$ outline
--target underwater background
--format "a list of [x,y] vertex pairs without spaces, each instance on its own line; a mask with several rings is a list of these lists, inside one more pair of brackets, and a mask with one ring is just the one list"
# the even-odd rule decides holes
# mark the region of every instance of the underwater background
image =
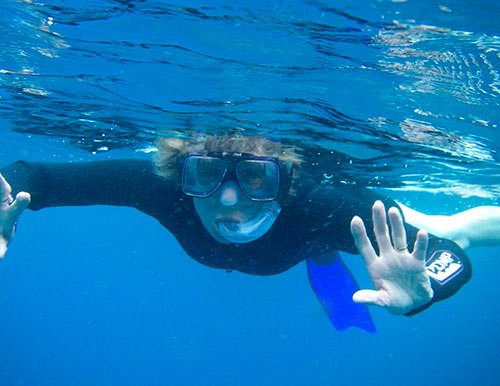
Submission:
[[[500,4],[494,0],[403,1],[222,1],[82,0],[3,0],[0,4],[0,160],[2,166],[19,159],[48,162],[62,162],[151,157],[157,136],[182,136],[183,131],[261,135],[301,145],[311,158],[310,170],[321,183],[352,176],[416,209],[433,214],[449,214],[478,205],[499,205],[499,96]],[[310,289],[303,263],[278,276],[258,277],[206,268],[187,257],[175,240],[159,223],[132,208],[97,207],[55,208],[23,213],[16,236],[0,266],[0,385],[385,385],[499,385],[500,344],[497,273],[499,248],[479,248],[468,251],[474,266],[474,278],[455,296],[414,317],[396,317],[376,308],[372,310],[378,332],[373,335],[357,329],[336,332]],[[363,286],[371,286],[359,256],[343,255]],[[344,153],[353,160],[339,169],[327,162],[330,150]]]

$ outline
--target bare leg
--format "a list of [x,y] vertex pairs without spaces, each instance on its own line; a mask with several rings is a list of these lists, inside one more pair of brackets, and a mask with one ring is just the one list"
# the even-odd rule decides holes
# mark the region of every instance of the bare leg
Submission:
[[452,240],[464,249],[472,247],[489,246],[496,246],[500,245],[500,207],[494,206],[479,206],[450,216],[436,215],[428,215],[410,208],[402,204],[398,203],[402,209],[406,222],[411,225],[424,230],[439,237],[446,238]]

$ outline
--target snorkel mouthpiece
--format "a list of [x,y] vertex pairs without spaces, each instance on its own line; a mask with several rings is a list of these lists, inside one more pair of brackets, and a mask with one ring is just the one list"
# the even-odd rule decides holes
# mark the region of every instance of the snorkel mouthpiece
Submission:
[[251,219],[242,223],[234,221],[221,221],[217,222],[217,227],[219,234],[229,242],[242,244],[251,242],[263,236],[272,226],[281,211],[281,207],[277,202],[273,201],[264,209]]

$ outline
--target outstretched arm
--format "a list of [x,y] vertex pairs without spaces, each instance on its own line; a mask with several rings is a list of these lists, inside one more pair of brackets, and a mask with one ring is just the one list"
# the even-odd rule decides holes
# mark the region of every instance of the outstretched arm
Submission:
[[[8,165],[0,170],[3,176],[0,180],[0,257],[3,257],[15,230],[15,223],[24,209],[38,210],[49,207],[71,206],[106,205],[133,207],[157,219],[167,228],[170,223],[172,209],[177,202],[180,193],[173,188],[174,184],[164,180],[155,174],[152,163],[148,160],[114,160],[106,161],[71,163],[34,163],[21,161]],[[16,196],[15,201],[10,196]]]
[[479,206],[450,216],[436,215],[429,215],[419,212],[400,203],[398,203],[402,210],[405,218],[405,222],[417,228],[426,230],[428,232],[437,236],[451,240],[455,242],[464,249],[472,247],[487,246],[496,246],[500,245],[500,207],[496,206]]
[[11,186],[0,173],[0,258],[4,257],[7,250],[7,247],[13,236],[15,231],[16,222],[21,214],[28,205],[30,201],[30,195],[26,192],[19,192],[14,199],[11,194]]

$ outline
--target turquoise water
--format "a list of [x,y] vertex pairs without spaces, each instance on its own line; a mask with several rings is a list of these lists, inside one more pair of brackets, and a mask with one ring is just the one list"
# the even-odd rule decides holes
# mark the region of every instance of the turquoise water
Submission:
[[[157,135],[176,135],[184,130],[200,130],[212,133],[233,132],[271,136],[300,144],[314,154],[335,148],[353,158],[349,172],[416,208],[435,213],[450,213],[480,204],[498,204],[498,163],[499,30],[497,21],[500,9],[496,1],[361,1],[337,2],[303,1],[203,2],[50,0],[43,2],[4,0],[0,6],[1,55],[0,60],[1,164],[20,159],[43,161],[76,161],[150,156],[153,140]],[[498,247],[469,251],[476,272],[470,283],[451,299],[414,318],[396,318],[376,309],[372,311],[379,331],[375,336],[354,329],[342,334],[333,330],[310,290],[304,265],[274,277],[254,277],[209,269],[188,259],[168,232],[152,219],[127,208],[94,207],[49,209],[24,214],[16,238],[0,268],[0,385],[415,385],[498,385],[500,378],[498,369],[499,345],[496,276]],[[365,286],[369,284],[358,256],[345,258]],[[335,172],[326,160],[310,170],[322,181]]]

